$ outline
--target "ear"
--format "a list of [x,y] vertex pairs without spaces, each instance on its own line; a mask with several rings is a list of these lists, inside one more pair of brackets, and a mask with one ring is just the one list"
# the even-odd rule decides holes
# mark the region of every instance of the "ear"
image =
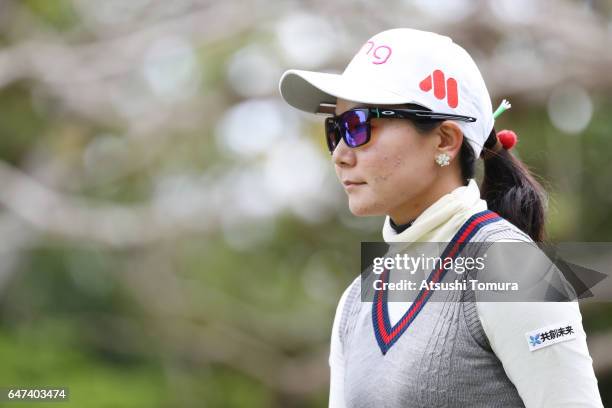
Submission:
[[436,146],[437,150],[442,153],[443,152],[454,158],[458,156],[463,140],[463,133],[456,123],[446,120],[437,129],[439,140],[438,146]]

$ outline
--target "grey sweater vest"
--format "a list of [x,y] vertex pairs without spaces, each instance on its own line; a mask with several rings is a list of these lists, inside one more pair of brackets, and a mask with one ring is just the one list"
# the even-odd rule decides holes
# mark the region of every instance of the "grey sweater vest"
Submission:
[[[361,281],[359,277],[352,284],[343,307],[339,328],[339,335],[342,345],[345,364],[344,392],[347,407],[468,407],[525,407],[516,388],[507,376],[500,361],[490,347],[478,316],[473,292],[469,290],[437,292],[431,296],[444,296],[427,302],[408,328],[384,355],[377,343],[372,316],[372,302],[361,302]],[[531,241],[529,237],[508,221],[502,219],[484,226],[472,237],[471,242],[493,242],[500,239]],[[464,301],[458,301],[462,296]]]

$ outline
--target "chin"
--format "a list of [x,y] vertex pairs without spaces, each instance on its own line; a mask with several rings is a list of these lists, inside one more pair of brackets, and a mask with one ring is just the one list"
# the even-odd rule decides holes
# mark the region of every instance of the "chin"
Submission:
[[349,209],[353,215],[361,217],[368,216],[377,216],[386,214],[383,208],[377,208],[378,206],[374,203],[363,200],[349,199]]

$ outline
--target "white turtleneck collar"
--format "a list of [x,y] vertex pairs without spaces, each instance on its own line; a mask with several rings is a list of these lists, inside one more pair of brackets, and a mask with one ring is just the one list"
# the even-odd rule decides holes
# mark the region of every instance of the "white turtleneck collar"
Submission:
[[486,201],[481,199],[479,187],[474,179],[470,179],[468,185],[459,187],[441,197],[418,216],[410,227],[399,233],[395,231],[391,225],[389,216],[386,217],[382,232],[384,240],[388,242],[448,242],[468,218],[476,213],[487,209]]

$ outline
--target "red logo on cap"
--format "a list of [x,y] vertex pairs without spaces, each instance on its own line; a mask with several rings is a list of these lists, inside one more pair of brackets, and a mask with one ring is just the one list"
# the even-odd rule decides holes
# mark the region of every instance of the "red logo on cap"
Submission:
[[453,78],[449,78],[445,81],[444,73],[440,70],[435,70],[432,74],[428,76],[419,83],[420,89],[426,92],[431,91],[433,82],[434,96],[438,99],[444,99],[446,96],[449,107],[454,108],[458,107],[458,86],[457,81]]

